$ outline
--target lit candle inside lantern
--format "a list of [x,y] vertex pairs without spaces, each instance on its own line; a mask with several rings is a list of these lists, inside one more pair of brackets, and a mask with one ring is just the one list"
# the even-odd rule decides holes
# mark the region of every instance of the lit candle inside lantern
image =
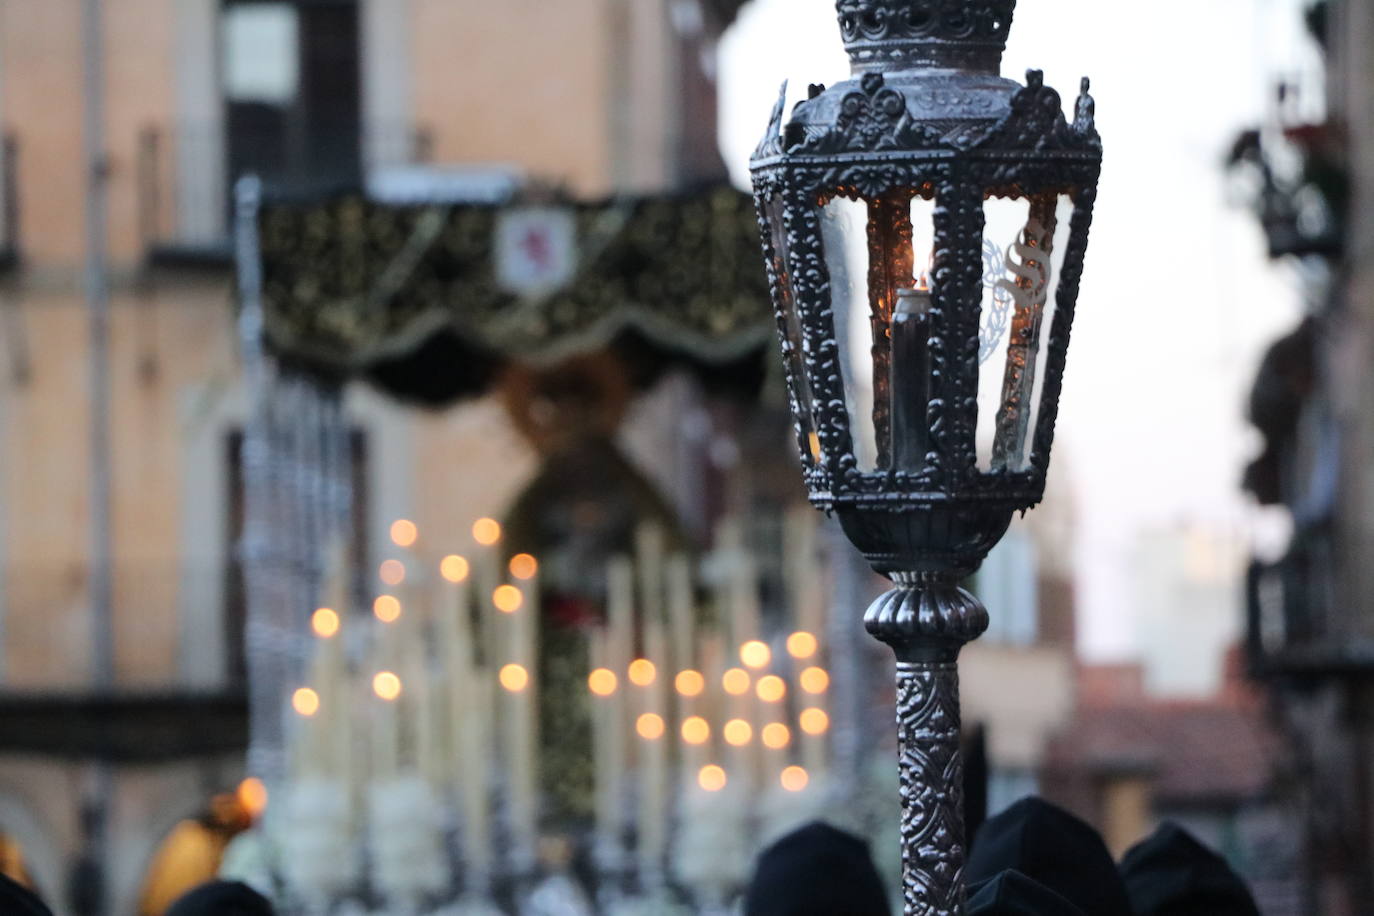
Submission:
[[918,472],[924,469],[930,438],[927,414],[930,397],[930,341],[933,297],[924,273],[914,288],[899,288],[891,326],[891,353],[890,376],[893,396],[891,426],[893,466],[898,470]]

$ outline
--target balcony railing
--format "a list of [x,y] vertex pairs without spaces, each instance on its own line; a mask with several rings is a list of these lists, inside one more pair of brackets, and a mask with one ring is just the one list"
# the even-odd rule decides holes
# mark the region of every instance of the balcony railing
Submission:
[[1329,532],[1319,528],[1298,533],[1287,554],[1275,564],[1253,560],[1246,579],[1247,655],[1252,674],[1261,677],[1281,675],[1310,676],[1374,676],[1374,640],[1363,634],[1351,614],[1362,610],[1342,607],[1335,594],[1333,546]]
[[[169,560],[150,562],[116,561],[112,573],[116,668],[112,693],[219,695],[244,689],[242,580],[235,562],[206,566]],[[71,566],[12,566],[5,570],[0,608],[5,624],[0,640],[9,663],[0,673],[0,694],[82,695],[90,691],[92,625],[89,570],[79,563]]]
[[21,249],[20,240],[20,199],[18,179],[19,145],[17,135],[6,132],[0,140],[0,270],[11,268],[18,263]]
[[[148,126],[140,132],[137,170],[140,236],[148,263],[187,266],[226,266],[231,259],[232,188],[239,171],[247,171],[235,159],[267,163],[265,179],[278,190],[303,191],[346,180],[359,180],[361,176],[346,177],[338,170],[312,168],[310,152],[290,149],[282,136],[227,136],[221,127],[179,125],[174,127]],[[384,166],[428,163],[433,148],[429,130],[409,126],[371,125],[364,129],[360,144],[364,170]]]

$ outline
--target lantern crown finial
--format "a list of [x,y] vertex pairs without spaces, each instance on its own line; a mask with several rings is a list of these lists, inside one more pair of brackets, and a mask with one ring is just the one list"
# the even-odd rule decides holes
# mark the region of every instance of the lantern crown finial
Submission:
[[1010,29],[1016,0],[838,0],[836,5],[841,32],[854,72],[909,70],[931,68],[967,70],[997,73]]

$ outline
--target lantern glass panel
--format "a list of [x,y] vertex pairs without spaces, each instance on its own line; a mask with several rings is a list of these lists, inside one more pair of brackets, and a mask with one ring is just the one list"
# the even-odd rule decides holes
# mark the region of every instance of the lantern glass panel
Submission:
[[868,203],[861,199],[834,197],[823,202],[821,217],[821,232],[824,258],[828,273],[835,335],[850,432],[858,469],[865,472],[875,470],[879,463],[878,440],[874,419],[873,322],[869,285]]
[[985,225],[982,245],[983,293],[980,321],[980,358],[977,445],[979,468],[985,471],[1020,471],[1029,468],[1032,436],[1037,419],[1046,363],[1046,349],[1057,304],[1056,291],[1068,245],[1072,200],[1067,194],[1048,193],[1023,197],[989,197],[984,206]]
[[804,459],[816,464],[820,459],[820,447],[814,416],[814,401],[809,377],[805,370],[805,355],[808,351],[808,345],[802,330],[791,282],[790,267],[790,250],[784,217],[783,198],[774,196],[765,206],[772,250],[774,275],[776,279],[775,293],[782,315],[783,357],[792,386],[791,396],[795,399],[794,411],[799,427],[799,445]]

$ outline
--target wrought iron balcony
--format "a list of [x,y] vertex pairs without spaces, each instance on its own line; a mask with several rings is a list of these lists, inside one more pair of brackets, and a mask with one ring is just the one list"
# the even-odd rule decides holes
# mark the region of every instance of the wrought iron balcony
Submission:
[[246,173],[258,174],[272,191],[305,194],[361,184],[363,172],[389,166],[428,163],[433,141],[428,130],[410,125],[368,125],[354,144],[330,144],[328,150],[302,142],[288,130],[227,130],[224,125],[147,126],[140,132],[137,171],[140,233],[146,261],[153,265],[193,267],[225,267],[232,259],[230,226],[232,188],[237,178]]
[[15,133],[5,133],[0,141],[0,272],[18,265],[21,250],[20,239],[20,200],[18,180],[19,142]]
[[1343,608],[1335,594],[1333,544],[1330,531],[1321,526],[1297,533],[1287,554],[1275,564],[1252,560],[1246,581],[1247,659],[1252,675],[1259,678],[1282,677],[1374,677],[1374,639],[1362,634],[1353,615],[1358,609]]

